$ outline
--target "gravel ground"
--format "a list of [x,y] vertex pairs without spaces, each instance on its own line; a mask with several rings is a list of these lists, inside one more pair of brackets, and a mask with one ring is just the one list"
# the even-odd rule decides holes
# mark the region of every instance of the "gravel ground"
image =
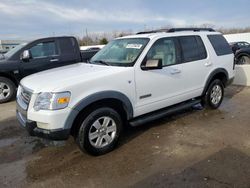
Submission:
[[250,88],[232,86],[226,89],[226,95],[221,107],[217,110],[207,110],[189,109],[175,115],[135,128],[127,128],[117,149],[112,152],[102,156],[94,157],[80,151],[72,138],[65,142],[53,142],[29,136],[18,124],[15,115],[15,102],[0,105],[0,187],[89,187],[183,187],[214,187],[243,187],[250,188],[250,92]]

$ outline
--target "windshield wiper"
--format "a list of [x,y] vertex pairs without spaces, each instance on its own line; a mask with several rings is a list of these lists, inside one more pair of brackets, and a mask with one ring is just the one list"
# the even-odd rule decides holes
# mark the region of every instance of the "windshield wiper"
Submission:
[[111,65],[106,62],[102,60],[96,60],[94,61],[89,61],[89,63],[97,63],[109,66]]

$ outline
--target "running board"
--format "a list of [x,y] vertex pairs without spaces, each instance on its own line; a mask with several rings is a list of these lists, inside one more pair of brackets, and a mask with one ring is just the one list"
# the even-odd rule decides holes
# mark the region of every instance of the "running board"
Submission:
[[201,100],[199,99],[194,99],[196,100],[192,100],[175,105],[153,112],[149,113],[148,114],[137,117],[134,119],[130,121],[130,125],[134,127],[137,126],[153,121],[164,117],[168,115],[170,115],[174,113],[191,107],[201,102]]

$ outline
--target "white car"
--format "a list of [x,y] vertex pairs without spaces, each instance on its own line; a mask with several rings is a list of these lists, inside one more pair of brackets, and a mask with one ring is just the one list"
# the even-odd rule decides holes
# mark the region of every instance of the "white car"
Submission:
[[223,99],[224,89],[234,79],[234,57],[229,45],[221,34],[211,29],[172,29],[168,31],[152,31],[124,37],[113,40],[95,55],[88,64],[82,63],[49,70],[31,75],[22,80],[17,93],[17,117],[21,125],[27,129],[31,135],[39,136],[56,140],[64,140],[73,135],[81,149],[95,155],[103,154],[113,150],[120,137],[123,127],[129,124],[135,126],[164,116],[199,103],[210,108],[215,109],[219,107]]

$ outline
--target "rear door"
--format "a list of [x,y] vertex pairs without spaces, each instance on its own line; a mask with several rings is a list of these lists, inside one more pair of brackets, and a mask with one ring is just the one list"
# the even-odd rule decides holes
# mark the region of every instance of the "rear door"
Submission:
[[207,73],[209,73],[213,66],[213,64],[208,56],[208,54],[205,47],[201,37],[199,36],[182,36],[178,37],[181,49],[182,58],[180,66],[181,66],[181,72],[182,72],[181,76],[182,82],[179,83],[183,89],[182,90],[182,95],[184,95],[186,99],[189,99],[195,97],[200,96],[202,92],[204,87],[204,83],[206,79]]
[[20,70],[21,70],[22,77],[38,72],[52,68],[53,68],[52,62],[57,59],[58,59],[59,55],[58,49],[57,46],[56,41],[52,39],[48,39],[50,40],[44,40],[40,42],[34,43],[33,43],[25,50],[29,50],[31,55],[31,57],[29,61],[27,62],[21,62]]

